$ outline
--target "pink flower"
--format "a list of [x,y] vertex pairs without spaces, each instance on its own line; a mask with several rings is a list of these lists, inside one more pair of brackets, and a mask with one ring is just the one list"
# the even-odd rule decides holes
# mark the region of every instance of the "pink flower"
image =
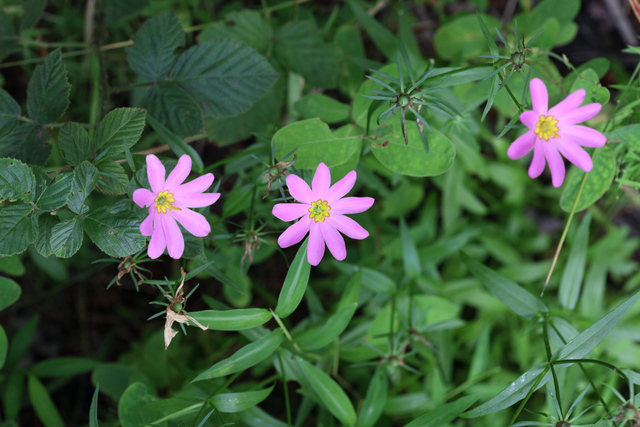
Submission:
[[163,165],[155,155],[149,154],[146,159],[148,177],[152,191],[143,188],[135,190],[133,194],[133,200],[140,207],[149,207],[149,215],[140,225],[140,233],[151,238],[148,249],[148,256],[153,259],[158,258],[167,248],[171,258],[178,259],[183,255],[185,245],[183,236],[177,222],[193,235],[199,237],[207,236],[211,230],[210,225],[204,216],[189,209],[209,206],[217,201],[220,193],[203,193],[210,187],[214,180],[213,174],[209,173],[183,185],[191,170],[192,160],[188,155],[182,155],[176,166],[165,180],[166,173]]
[[364,212],[373,205],[374,199],[370,197],[344,197],[354,186],[357,175],[355,171],[351,171],[343,178],[331,187],[331,181],[330,170],[324,163],[320,163],[312,181],[312,188],[302,179],[295,175],[288,175],[286,180],[291,196],[300,203],[281,203],[274,205],[272,214],[283,221],[299,220],[285,230],[278,239],[279,246],[285,248],[298,243],[309,233],[309,241],[307,251],[307,259],[311,265],[318,265],[323,257],[325,249],[325,243],[332,255],[338,260],[344,260],[346,256],[345,242],[340,232],[353,239],[364,239],[370,234],[355,221],[344,215]]
[[606,137],[601,133],[591,128],[575,125],[597,116],[601,109],[601,104],[593,103],[582,106],[586,93],[584,89],[580,89],[572,93],[554,107],[548,109],[548,93],[545,85],[541,79],[533,78],[530,83],[533,111],[524,111],[520,116],[520,121],[530,129],[513,142],[509,148],[507,153],[510,158],[515,160],[534,150],[533,159],[528,172],[532,179],[540,176],[548,162],[554,188],[561,186],[565,177],[565,166],[561,154],[583,171],[588,172],[594,167],[591,157],[581,146],[588,147],[602,147],[606,142]]

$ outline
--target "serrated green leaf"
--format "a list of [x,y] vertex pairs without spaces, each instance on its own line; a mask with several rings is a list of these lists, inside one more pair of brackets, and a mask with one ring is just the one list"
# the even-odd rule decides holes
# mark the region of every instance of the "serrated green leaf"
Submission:
[[83,237],[83,231],[81,218],[74,217],[58,223],[53,227],[51,237],[51,249],[56,256],[62,258],[68,258],[74,255],[79,249],[82,243]]
[[4,277],[0,277],[0,311],[8,307],[18,300],[21,294],[21,288],[16,282],[11,279]]
[[227,25],[215,23],[209,26],[200,33],[198,38],[200,43],[217,40],[230,38],[243,41],[249,46],[261,53],[266,53],[271,42],[272,36],[272,31],[270,25],[262,16],[259,12],[247,9],[239,11],[232,11],[225,16],[225,20],[228,24]]
[[7,353],[8,349],[8,339],[3,327],[0,324],[0,370],[3,367],[6,360]]
[[237,115],[247,110],[268,91],[278,76],[265,58],[241,42],[232,40],[221,40],[201,44],[190,48],[179,57],[172,69],[168,80],[177,83],[185,89],[197,100],[206,116],[221,117]]
[[347,327],[357,307],[357,302],[348,306],[329,317],[325,323],[319,327],[317,331],[307,338],[299,343],[300,347],[304,350],[309,351],[313,351],[318,350],[328,345],[340,336]]
[[98,408],[99,386],[99,384],[96,384],[96,388],[93,395],[90,407],[89,422],[89,427],[99,427],[98,414],[97,416]]
[[85,230],[93,242],[104,252],[113,257],[124,257],[134,254],[146,246],[146,238],[140,234],[139,229],[141,221],[133,211],[123,211],[113,215],[108,212],[105,208],[101,208],[89,213],[86,217],[84,223]]
[[37,66],[29,82],[27,93],[27,111],[30,118],[40,124],[46,124],[54,122],[61,117],[68,107],[69,103],[69,94],[71,86],[68,81],[66,69],[61,61],[61,51],[58,49],[48,55],[43,63]]
[[267,398],[273,389],[273,385],[271,388],[262,390],[232,393],[223,393],[214,395],[210,400],[213,405],[218,410],[223,413],[235,413],[244,411],[258,404]]
[[145,94],[142,104],[148,111],[149,115],[152,116],[181,138],[202,134],[204,130],[202,113],[199,106],[194,97],[181,87],[175,83],[171,82],[162,81],[155,85],[151,86]]
[[585,270],[589,236],[589,229],[591,221],[591,215],[589,212],[584,218],[577,231],[574,240],[572,244],[567,263],[564,269],[559,288],[559,300],[561,305],[569,310],[573,310],[577,303],[579,297]]
[[47,211],[52,211],[60,208],[66,204],[74,183],[74,173],[67,173],[58,176],[58,179],[46,187],[38,199],[37,204],[37,208]]
[[309,279],[311,267],[307,259],[307,251],[308,239],[306,239],[300,247],[288,271],[282,288],[279,295],[275,312],[279,317],[284,318],[293,313],[300,303],[304,295]]
[[299,99],[294,105],[295,110],[305,119],[317,118],[326,123],[330,124],[343,122],[348,120],[350,116],[350,106],[342,103],[326,95],[320,94],[309,94]]
[[80,357],[58,357],[56,358],[48,359],[37,363],[30,368],[30,373],[40,378],[61,378],[70,377],[89,372],[101,364],[99,362],[92,359]]
[[9,201],[22,200],[26,202],[30,202],[34,200],[36,186],[36,182],[34,174],[30,168],[25,164],[18,160],[8,158],[6,159],[0,159],[0,200],[4,199],[8,199]]
[[37,165],[41,166],[45,165],[51,154],[52,148],[51,144],[49,143],[50,137],[49,133],[41,126],[30,123],[23,123],[15,127],[11,133],[0,138],[0,157],[8,157],[18,159],[28,164]]
[[[268,310],[262,309],[252,308],[250,309],[216,310],[208,310],[193,312],[189,312],[189,315],[204,326],[208,325],[210,330],[229,331],[237,331],[251,328],[262,325],[272,318],[271,314]],[[189,325],[197,326],[190,321]]]
[[121,195],[126,193],[129,188],[129,178],[121,165],[114,161],[107,160],[99,163],[97,167],[99,174],[99,178],[97,182],[97,187],[101,192],[112,195]]
[[123,152],[123,140],[130,148],[138,141],[144,129],[146,112],[145,110],[137,108],[118,108],[108,113],[102,120],[99,125],[94,138],[97,152],[101,152],[109,148],[108,156],[111,157]]
[[20,114],[20,106],[4,89],[0,88],[0,138],[11,133],[16,126],[21,122],[18,118]]
[[19,27],[19,31],[21,32],[32,27],[37,24],[41,17],[43,13],[46,6],[47,0],[26,0],[23,5],[24,14],[22,16],[20,20]]
[[[613,152],[608,145],[595,150],[593,156],[593,169],[586,175],[586,179],[575,212],[580,212],[593,204],[601,198],[610,187],[616,171],[616,160]],[[566,212],[570,212],[577,197],[585,173],[574,166],[569,174],[560,201],[560,207]]]
[[151,81],[162,80],[174,64],[176,56],[173,52],[176,48],[184,46],[186,41],[184,30],[179,20],[173,13],[166,12],[147,20],[140,29],[133,37],[133,46],[127,48],[128,55],[127,60],[132,69],[141,76]]
[[31,243],[35,241],[38,231],[38,218],[32,206],[28,204],[16,204],[0,208],[0,256],[7,256],[23,252]]
[[65,159],[75,167],[84,161],[92,159],[94,155],[92,146],[87,132],[82,126],[77,123],[71,122],[67,122],[61,129],[58,135],[58,143]]
[[164,142],[169,146],[176,156],[180,156],[184,154],[188,154],[192,158],[193,169],[201,173],[204,167],[201,157],[193,147],[188,144],[181,138],[151,116],[147,116],[147,121]]
[[210,368],[198,375],[192,382],[221,377],[245,370],[259,363],[271,355],[280,345],[283,339],[283,333],[281,329],[276,329],[267,335],[252,343],[245,346],[229,357],[216,363]]
[[83,214],[87,212],[89,208],[84,205],[84,202],[96,185],[99,178],[99,173],[97,168],[92,164],[86,161],[84,161],[74,169],[73,180],[70,192],[67,199],[67,205],[71,211],[77,214]]
[[385,370],[382,366],[378,366],[369,384],[365,398],[361,408],[356,427],[373,427],[379,419],[384,409],[387,400],[388,390],[388,382]]
[[542,301],[514,282],[502,276],[491,269],[472,259],[462,252],[461,257],[463,261],[467,266],[472,274],[509,308],[517,314],[529,320],[535,317],[541,312],[548,312],[548,309]]
[[423,415],[409,423],[404,427],[446,427],[457,418],[470,406],[478,399],[474,396],[465,396],[453,402],[440,406],[427,414]]
[[51,247],[51,238],[54,226],[60,222],[58,218],[55,216],[47,214],[42,214],[39,218],[38,234],[34,245],[38,253],[45,257],[52,255],[53,251]]
[[599,103],[604,105],[609,101],[610,95],[609,90],[606,88],[601,86],[598,75],[593,69],[587,69],[582,71],[581,71],[572,86],[570,92],[574,92],[580,89],[585,89],[586,93],[585,100],[586,103]]
[[356,414],[352,404],[345,392],[328,374],[299,357],[298,362],[306,378],[309,382],[313,391],[316,393],[320,400],[324,405],[339,421],[345,425],[351,426],[356,423]]
[[31,403],[38,417],[45,427],[63,427],[65,426],[60,415],[47,390],[41,382],[33,375],[29,375],[28,387]]

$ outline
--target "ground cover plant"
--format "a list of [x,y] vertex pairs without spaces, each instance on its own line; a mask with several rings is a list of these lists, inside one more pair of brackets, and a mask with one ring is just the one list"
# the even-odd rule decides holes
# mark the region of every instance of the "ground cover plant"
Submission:
[[[620,42],[615,29],[639,27],[632,13],[581,0],[396,2],[346,1],[91,1],[0,0],[0,426],[430,426],[640,426],[637,386],[640,382],[638,192],[640,185],[640,94],[637,37]],[[594,10],[614,19],[594,21]],[[586,42],[588,57],[575,54]]]

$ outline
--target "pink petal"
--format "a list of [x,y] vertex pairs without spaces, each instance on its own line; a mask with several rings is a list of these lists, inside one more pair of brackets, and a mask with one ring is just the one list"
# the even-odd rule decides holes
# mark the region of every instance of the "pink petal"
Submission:
[[154,154],[149,154],[146,158],[147,171],[148,177],[153,193],[156,194],[165,190],[164,188],[166,172],[164,167],[158,158]]
[[154,231],[154,227],[153,226],[154,222],[154,218],[157,214],[156,209],[153,205],[149,209],[149,214],[142,222],[140,226],[140,231],[142,235],[147,236],[152,236]]
[[177,186],[183,183],[188,176],[191,170],[192,164],[192,160],[190,156],[184,153],[180,158],[175,168],[171,172],[167,178],[165,185],[165,189],[173,190]]
[[316,223],[314,220],[311,224],[310,230],[309,241],[307,249],[307,258],[310,264],[316,267],[322,259],[324,254],[325,248],[325,242],[320,229],[322,223]]
[[153,206],[155,203],[155,194],[149,190],[144,188],[140,188],[133,192],[133,200],[138,206],[142,207]]
[[209,206],[216,202],[220,198],[220,193],[189,193],[187,194],[177,193],[173,195],[175,199],[174,206],[181,208],[199,208]]
[[201,193],[205,191],[210,187],[214,180],[214,176],[212,173],[208,173],[193,180],[187,183],[179,185],[175,190],[175,192],[180,194]]
[[327,220],[322,225],[318,227],[322,234],[324,240],[330,252],[336,260],[341,261],[346,258],[346,250],[344,238],[342,236]]
[[352,171],[348,173],[341,179],[332,186],[331,186],[326,195],[326,199],[330,206],[332,202],[333,202],[345,196],[352,189],[355,184],[357,177],[356,171]]
[[326,193],[328,192],[331,185],[331,177],[329,168],[325,164],[321,162],[318,166],[314,175],[312,182],[312,190],[314,195],[316,199],[326,200]]
[[520,121],[531,130],[535,130],[537,123],[538,122],[540,117],[539,116],[536,112],[529,110],[523,112],[520,116]]
[[164,228],[167,247],[170,257],[174,259],[179,259],[182,255],[184,251],[185,245],[184,239],[181,231],[177,223],[173,217],[167,214],[159,214]]
[[538,141],[534,147],[534,152],[532,161],[530,166],[528,172],[530,178],[534,179],[540,176],[544,170],[546,163],[544,153],[543,142]]
[[572,163],[585,172],[589,172],[593,167],[593,163],[589,154],[581,147],[577,144],[571,141],[569,141],[563,138],[554,138],[553,143],[560,153]]
[[586,94],[585,89],[579,89],[569,95],[562,101],[553,107],[547,113],[555,118],[557,116],[563,116],[569,113],[573,110],[578,108],[584,101]]
[[530,88],[533,110],[539,115],[546,115],[548,108],[548,94],[547,89],[543,81],[538,78],[535,78],[530,81]]
[[311,224],[314,221],[308,218],[307,218],[303,218],[289,227],[280,235],[278,239],[278,243],[281,248],[286,248],[295,244],[299,243],[306,235],[309,231]]
[[602,107],[600,103],[592,103],[576,109],[570,111],[563,115],[559,115],[555,118],[559,120],[557,125],[560,129],[560,132],[562,132],[563,128],[569,125],[572,125],[586,121],[591,119],[598,115]]
[[274,205],[272,210],[272,214],[279,219],[283,221],[289,222],[300,218],[305,215],[309,213],[308,208],[309,210],[310,205],[301,204],[297,203],[281,203]]
[[154,215],[154,219],[153,232],[149,245],[147,254],[150,258],[155,259],[162,255],[166,247],[166,242],[164,229],[163,224],[161,217],[163,215]]
[[335,214],[351,214],[360,213],[365,211],[369,209],[373,204],[375,200],[370,197],[347,197],[339,200],[335,202],[330,205],[331,209],[329,212],[330,215]]
[[344,234],[348,237],[354,239],[361,240],[369,236],[368,231],[361,226],[354,220],[346,216],[340,214],[336,214],[329,217],[325,222],[328,222],[340,232]]
[[548,163],[551,174],[552,180],[552,185],[557,188],[561,186],[564,180],[565,176],[565,167],[564,162],[557,149],[551,144],[543,144],[545,157]]
[[562,137],[565,139],[586,147],[593,147],[598,148],[604,146],[607,140],[606,136],[598,131],[588,127],[577,125],[565,126],[562,130]]
[[317,200],[314,195],[307,183],[301,178],[292,174],[287,176],[286,180],[289,191],[292,197],[299,202],[309,204],[313,201]]
[[530,130],[515,140],[510,146],[507,152],[508,157],[514,160],[522,157],[532,150],[534,146],[535,142],[536,136],[533,130]]
[[211,231],[211,226],[204,216],[198,213],[185,208],[178,210],[173,210],[168,213],[170,215],[178,221],[188,232],[197,237],[206,237]]

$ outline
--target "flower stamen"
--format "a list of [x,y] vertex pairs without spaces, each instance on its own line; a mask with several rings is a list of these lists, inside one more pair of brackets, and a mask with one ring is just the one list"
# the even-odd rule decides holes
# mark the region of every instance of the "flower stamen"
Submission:
[[330,217],[329,211],[331,210],[331,207],[329,206],[327,201],[323,201],[319,198],[316,202],[312,202],[311,206],[308,210],[310,213],[309,218],[314,219],[316,223],[319,222],[324,222],[326,218]]
[[155,205],[157,212],[165,214],[169,211],[174,210],[181,210],[181,209],[172,205],[175,200],[173,197],[174,195],[166,190],[162,192],[159,192],[155,200]]
[[540,115],[539,121],[537,123],[534,132],[540,139],[547,141],[551,138],[559,137],[558,133],[559,129],[556,125],[558,122],[558,120],[554,120],[554,116],[548,116]]

